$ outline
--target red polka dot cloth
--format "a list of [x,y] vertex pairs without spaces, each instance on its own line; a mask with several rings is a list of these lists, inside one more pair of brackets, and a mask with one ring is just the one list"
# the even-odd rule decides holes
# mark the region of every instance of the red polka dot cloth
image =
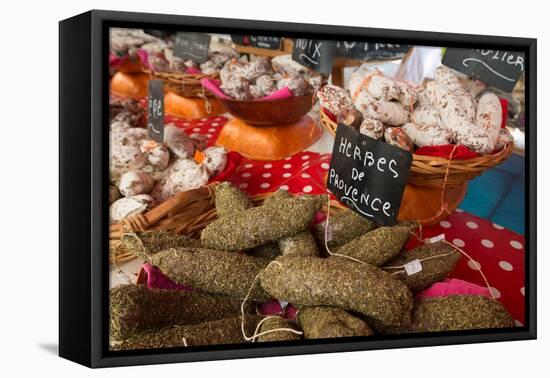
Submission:
[[165,119],[165,124],[172,123],[181,128],[189,135],[194,134],[201,134],[207,136],[207,145],[210,146],[214,144],[223,126],[228,120],[226,117],[220,116],[190,120],[187,120],[166,114]]
[[[424,228],[422,237],[425,239],[444,234],[445,239],[466,252],[472,259],[463,256],[450,276],[452,278],[458,278],[485,287],[486,285],[479,271],[481,269],[490,285],[490,289],[494,297],[500,301],[515,319],[518,326],[525,323],[525,256],[524,249],[525,241],[523,236],[506,229],[487,220],[458,209],[454,213],[444,220],[433,226]],[[420,242],[411,239],[406,247],[411,247]]]

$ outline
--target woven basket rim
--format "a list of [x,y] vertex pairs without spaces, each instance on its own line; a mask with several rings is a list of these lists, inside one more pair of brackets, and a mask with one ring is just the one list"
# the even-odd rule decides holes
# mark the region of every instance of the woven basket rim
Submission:
[[[128,232],[157,230],[170,230],[177,234],[194,235],[217,217],[214,202],[215,187],[220,183],[213,183],[202,187],[179,193],[146,212],[126,218],[119,223],[111,224],[109,230],[110,245],[113,249],[110,254],[111,261],[117,263],[133,260],[135,256],[117,250],[122,235]],[[266,192],[248,196],[256,205],[275,192]],[[344,206],[332,198],[330,204],[330,212],[343,210]],[[189,204],[195,202],[201,206],[198,213]],[[190,213],[187,217],[181,215],[185,212]],[[320,211],[326,211],[326,203]],[[298,194],[289,193],[294,196]]]

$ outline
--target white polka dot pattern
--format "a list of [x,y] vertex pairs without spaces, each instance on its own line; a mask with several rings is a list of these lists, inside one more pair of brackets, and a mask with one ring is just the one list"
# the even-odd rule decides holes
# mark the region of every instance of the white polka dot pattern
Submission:
[[512,271],[513,269],[513,267],[509,262],[505,261],[500,261],[499,264],[500,268],[504,270],[505,271]]
[[473,229],[477,229],[478,228],[478,224],[477,223],[472,221],[468,221],[467,223],[466,221],[466,226],[469,228]]
[[451,227],[451,223],[447,221],[446,222],[445,220],[440,222],[440,226],[447,229]]
[[490,240],[486,239],[482,239],[481,242],[482,245],[487,248],[492,248],[494,247],[494,243]]

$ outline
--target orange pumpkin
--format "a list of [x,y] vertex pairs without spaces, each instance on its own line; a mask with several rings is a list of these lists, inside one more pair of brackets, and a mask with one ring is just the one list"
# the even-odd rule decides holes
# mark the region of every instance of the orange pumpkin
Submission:
[[[441,207],[441,198],[442,188],[422,186],[407,184],[404,193],[397,219],[400,221],[409,220],[415,220],[420,221],[425,226],[433,225],[446,218],[449,214],[443,211],[436,217]],[[460,185],[445,188],[444,204],[445,202],[450,213],[454,212],[465,196],[467,187],[467,182]]]
[[127,58],[122,60],[122,63],[115,69],[118,71],[126,73],[141,73],[143,72],[143,68],[139,59]]
[[206,100],[199,98],[190,98],[181,96],[168,90],[165,95],[165,112],[172,115],[189,119],[194,119],[213,116],[221,114],[225,112],[224,108],[221,105],[214,97],[208,97],[208,101],[211,107],[210,113],[207,110]]
[[236,151],[247,158],[255,160],[279,160],[285,158],[305,149],[311,145],[321,137],[322,133],[321,129],[312,118],[308,116],[304,116],[297,122],[284,125],[272,126],[253,126],[246,123],[239,119],[235,118],[227,122],[223,128],[216,142],[216,144],[232,151]]
[[136,97],[143,97],[147,96],[147,92],[148,86],[149,75],[145,74],[137,73],[130,74],[132,73],[117,72],[111,79],[110,88],[112,93],[123,96]]

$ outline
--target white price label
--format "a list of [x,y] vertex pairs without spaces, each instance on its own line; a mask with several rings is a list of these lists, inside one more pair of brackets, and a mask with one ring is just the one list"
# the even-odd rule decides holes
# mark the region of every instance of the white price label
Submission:
[[279,303],[281,307],[282,311],[284,311],[285,310],[289,303],[289,302],[279,300]]
[[418,273],[422,271],[422,265],[419,259],[415,259],[404,265],[405,270],[408,276],[410,276]]
[[332,227],[329,223],[328,227],[326,227],[326,235],[327,241],[331,241],[333,238]]
[[425,244],[431,244],[445,240],[445,233],[438,235],[428,239],[426,239]]

